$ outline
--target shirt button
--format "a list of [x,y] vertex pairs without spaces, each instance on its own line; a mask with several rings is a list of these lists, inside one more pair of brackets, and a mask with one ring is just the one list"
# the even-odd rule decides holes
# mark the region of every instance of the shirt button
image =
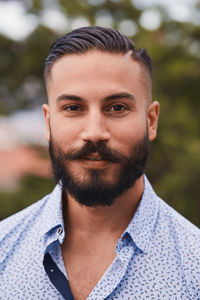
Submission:
[[122,237],[121,241],[122,241],[126,239],[127,239],[128,235],[129,234],[126,234]]
[[63,231],[62,227],[59,227],[57,231],[58,234],[61,235]]

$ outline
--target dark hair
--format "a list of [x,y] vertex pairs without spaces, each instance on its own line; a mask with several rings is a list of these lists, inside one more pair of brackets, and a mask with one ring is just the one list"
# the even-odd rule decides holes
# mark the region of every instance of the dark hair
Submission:
[[151,79],[152,75],[152,61],[145,49],[140,49],[136,50],[135,45],[133,41],[127,37],[123,35],[118,31],[114,29],[97,26],[87,26],[89,27],[84,27],[74,30],[63,36],[57,39],[51,46],[49,54],[45,61],[44,74],[46,79],[51,71],[53,64],[61,57],[65,55],[76,54],[83,54],[90,51],[94,49],[98,50],[102,52],[119,53],[125,54],[130,50],[134,53],[132,54],[133,58],[144,65],[149,73]]

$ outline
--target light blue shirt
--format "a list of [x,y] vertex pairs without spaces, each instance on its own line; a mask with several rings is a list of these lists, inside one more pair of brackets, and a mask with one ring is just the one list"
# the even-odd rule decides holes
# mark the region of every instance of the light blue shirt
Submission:
[[[180,215],[159,198],[154,192],[145,176],[145,186],[143,195],[139,205],[130,223],[116,244],[116,257],[89,295],[87,300],[145,299],[171,299],[196,299],[200,299],[200,230]],[[50,280],[43,265],[44,255],[48,252],[60,270],[67,276],[61,254],[60,245],[63,241],[65,234],[62,213],[61,188],[57,185],[53,192],[31,206],[16,214],[6,219],[0,223],[0,300],[25,300],[34,299],[41,300],[64,299],[58,290]]]

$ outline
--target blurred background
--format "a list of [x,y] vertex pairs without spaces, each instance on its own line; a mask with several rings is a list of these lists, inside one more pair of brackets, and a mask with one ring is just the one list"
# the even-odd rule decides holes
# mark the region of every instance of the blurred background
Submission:
[[40,105],[46,101],[46,96],[43,78],[43,65],[51,43],[59,36],[76,28],[89,25],[96,25],[114,27],[135,41],[137,48],[146,48],[153,59],[154,64],[153,83],[153,99],[158,100],[161,105],[160,121],[157,139],[152,143],[147,174],[155,190],[162,198],[183,215],[195,224],[200,227],[200,81],[200,1],[194,0],[54,0],[34,0],[6,1],[0,0],[0,7],[0,220],[18,211],[39,199],[51,191],[54,185],[48,156],[44,124]]

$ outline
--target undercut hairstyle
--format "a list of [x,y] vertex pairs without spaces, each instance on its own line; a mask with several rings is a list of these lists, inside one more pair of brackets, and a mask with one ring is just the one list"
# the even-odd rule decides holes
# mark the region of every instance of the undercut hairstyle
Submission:
[[147,71],[151,81],[152,79],[152,61],[150,57],[145,49],[141,48],[137,50],[133,41],[116,30],[115,29],[97,26],[90,26],[86,27],[83,27],[72,31],[61,37],[56,40],[51,46],[49,54],[45,61],[44,74],[46,81],[51,73],[51,70],[55,62],[60,58],[66,55],[81,54],[85,54],[94,50],[116,54],[125,54],[132,50],[132,57],[142,65]]

